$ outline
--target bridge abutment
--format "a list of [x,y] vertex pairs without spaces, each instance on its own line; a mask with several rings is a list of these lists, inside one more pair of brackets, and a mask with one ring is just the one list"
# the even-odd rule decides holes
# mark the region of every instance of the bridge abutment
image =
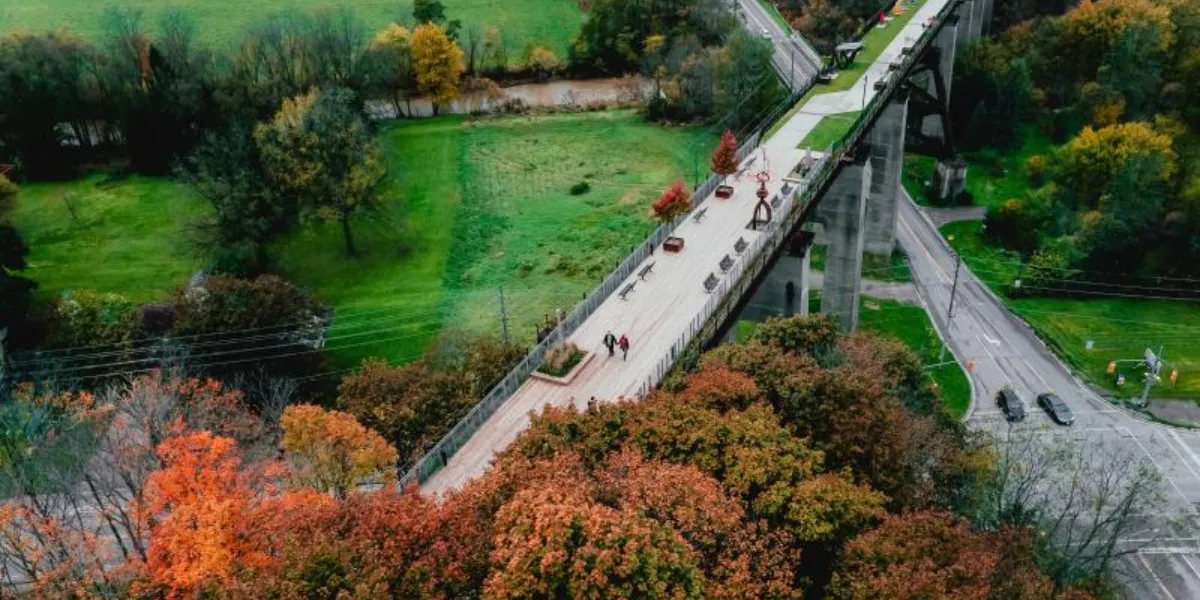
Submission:
[[857,329],[866,208],[871,186],[872,170],[868,147],[862,147],[854,162],[843,165],[826,191],[816,211],[814,220],[822,224],[828,245],[825,260],[824,281],[821,298],[821,312],[835,315],[843,331],[849,332]]
[[896,244],[898,200],[904,154],[908,104],[908,97],[903,92],[899,92],[881,113],[866,136],[870,148],[868,154],[871,167],[870,193],[866,208],[864,239],[864,251],[881,256],[890,255]]

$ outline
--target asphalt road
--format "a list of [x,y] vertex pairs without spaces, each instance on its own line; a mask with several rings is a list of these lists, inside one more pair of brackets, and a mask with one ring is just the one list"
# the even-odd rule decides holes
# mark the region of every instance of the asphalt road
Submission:
[[785,29],[776,22],[758,0],[737,0],[746,29],[753,35],[763,36],[764,31],[768,34],[774,46],[773,60],[782,80],[794,90],[802,89],[810,79],[816,75],[817,67],[805,61],[806,51],[791,36],[792,32]]
[[[1122,540],[1139,551],[1124,558],[1117,570],[1132,598],[1179,600],[1200,598],[1200,522],[1200,433],[1181,430],[1145,420],[1139,416],[1109,404],[1088,388],[1041,342],[1026,324],[1016,317],[963,265],[960,269],[953,316],[948,315],[955,270],[955,258],[947,243],[920,209],[902,192],[897,241],[907,253],[917,291],[938,329],[961,364],[974,363],[969,373],[974,397],[968,421],[971,426],[1000,433],[1009,427],[993,398],[1003,386],[1011,386],[1026,402],[1028,419],[1013,426],[1049,436],[1070,436],[1091,449],[1103,444],[1106,452],[1130,452],[1149,461],[1162,475],[1166,505],[1163,510],[1139,515],[1139,521]],[[1036,394],[1052,390],[1068,404],[1077,418],[1070,428],[1055,425],[1035,404]]]

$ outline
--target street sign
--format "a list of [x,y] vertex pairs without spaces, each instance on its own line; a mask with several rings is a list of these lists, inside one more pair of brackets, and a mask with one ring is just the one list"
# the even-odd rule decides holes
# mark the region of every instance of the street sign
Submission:
[[1151,372],[1157,374],[1159,367],[1159,359],[1150,348],[1146,348],[1144,354],[1146,363]]

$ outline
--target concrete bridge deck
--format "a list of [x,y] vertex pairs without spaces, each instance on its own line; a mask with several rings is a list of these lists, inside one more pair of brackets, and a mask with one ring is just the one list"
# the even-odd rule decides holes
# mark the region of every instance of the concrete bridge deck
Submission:
[[[733,247],[739,237],[752,244],[759,234],[747,228],[757,201],[752,173],[765,169],[772,174],[768,189],[772,196],[780,191],[785,176],[793,170],[805,154],[796,147],[824,115],[859,109],[876,95],[873,84],[886,69],[889,62],[901,56],[901,49],[922,34],[927,17],[937,15],[951,0],[928,0],[850,91],[814,96],[776,133],[742,163],[752,162],[740,181],[729,178],[736,191],[731,199],[705,198],[698,208],[707,212],[700,223],[688,217],[674,233],[685,239],[685,249],[676,255],[658,251],[644,262],[655,262],[653,273],[640,282],[634,274],[626,281],[637,281],[634,291],[623,300],[613,293],[567,340],[597,355],[568,385],[558,385],[532,378],[524,383],[421,488],[428,494],[457,488],[486,471],[494,455],[509,445],[529,424],[529,414],[538,412],[545,406],[565,406],[571,404],[582,410],[592,396],[603,402],[635,396],[682,334],[686,332],[711,297],[701,284],[710,272],[721,278],[718,262],[727,254],[736,260],[750,260],[749,256],[737,257]],[[627,335],[632,343],[628,359],[609,358],[600,341],[609,329],[617,336]]]

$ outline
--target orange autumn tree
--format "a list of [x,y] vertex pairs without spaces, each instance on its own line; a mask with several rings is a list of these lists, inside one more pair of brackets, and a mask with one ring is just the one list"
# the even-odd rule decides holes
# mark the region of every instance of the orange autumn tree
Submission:
[[725,130],[722,135],[719,144],[713,153],[711,158],[712,170],[714,173],[722,176],[722,180],[729,175],[735,173],[738,165],[736,156],[738,144],[730,130]]
[[179,435],[160,444],[157,451],[163,467],[148,477],[148,509],[154,519],[146,566],[153,581],[170,589],[173,594],[187,595],[200,593],[209,586],[218,586],[233,580],[238,570],[264,566],[270,561],[253,534],[256,528],[253,516],[255,494],[248,477],[244,472],[233,440],[204,431]]
[[381,479],[385,485],[395,482],[394,470],[398,457],[396,450],[378,434],[364,427],[350,414],[333,410],[328,411],[313,405],[291,405],[284,411],[281,422],[283,431],[282,446],[294,476],[302,485],[343,498],[359,482],[368,478]]
[[668,222],[689,212],[691,208],[691,193],[682,181],[678,180],[666,189],[660,197],[652,206],[652,213],[659,221]]

